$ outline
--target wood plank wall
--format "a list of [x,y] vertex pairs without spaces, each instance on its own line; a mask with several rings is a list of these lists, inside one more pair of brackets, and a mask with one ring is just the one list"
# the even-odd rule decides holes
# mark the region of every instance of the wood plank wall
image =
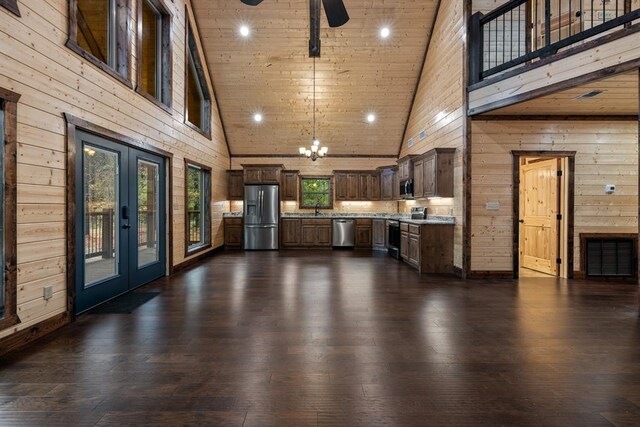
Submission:
[[[304,158],[271,158],[232,158],[232,169],[241,169],[243,164],[283,164],[287,170],[299,170],[301,175],[331,175],[334,170],[374,170],[379,167],[396,164],[397,159],[392,157],[388,158],[361,158],[357,157],[341,158],[326,158],[314,162]],[[333,211],[349,213],[371,213],[375,212],[398,213],[398,202],[377,201],[379,202],[335,202]],[[291,213],[310,210],[300,210],[297,203],[287,202],[282,204],[282,211]],[[235,212],[242,211],[242,202],[232,202],[231,210]]]
[[[463,96],[466,85],[463,76],[464,53],[463,42],[465,35],[465,20],[462,1],[442,1],[435,26],[424,69],[419,83],[415,101],[409,119],[400,156],[423,153],[435,148],[448,147],[457,148],[454,165],[455,195],[452,206],[456,219],[454,261],[455,267],[462,268],[463,260],[463,163],[464,123],[466,119],[463,107]],[[426,138],[420,142],[419,135],[422,130],[426,130]],[[433,210],[439,209],[428,201],[423,204]],[[412,137],[416,143],[412,147],[408,147],[407,141]]]
[[[512,271],[512,245],[513,239],[512,210],[512,150],[576,151],[575,192],[575,230],[574,271],[580,271],[580,233],[638,233],[638,122],[548,121],[474,121],[472,128],[472,216],[471,267],[473,271]],[[486,211],[486,202],[500,202],[500,211]],[[613,195],[606,195],[604,189],[606,184],[615,184],[618,191]]]
[[[169,241],[173,242],[174,264],[184,262],[184,188],[183,157],[204,161],[213,168],[213,247],[223,245],[222,215],[229,207],[226,197],[226,171],[230,163],[219,116],[214,104],[212,127],[213,140],[209,141],[183,124],[185,33],[185,0],[164,1],[173,15],[173,103],[171,115],[98,69],[67,48],[67,0],[20,0],[21,19],[0,9],[0,86],[21,94],[18,113],[18,313],[22,321],[17,328],[0,331],[1,338],[64,312],[66,306],[65,259],[65,158],[66,142],[64,112],[173,153],[173,198],[170,202],[174,215],[174,234]],[[54,285],[54,297],[46,303],[42,297],[42,287],[46,285]],[[132,79],[135,75],[135,61],[132,56]]]

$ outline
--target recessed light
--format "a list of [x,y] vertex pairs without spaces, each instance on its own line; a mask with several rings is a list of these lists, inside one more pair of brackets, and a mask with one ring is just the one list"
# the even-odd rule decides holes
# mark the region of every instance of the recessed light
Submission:
[[367,122],[370,123],[374,123],[376,121],[376,117],[375,114],[368,114],[367,117]]
[[259,113],[255,113],[257,114],[254,114],[253,118],[255,122],[260,123],[263,121],[263,115]]
[[244,25],[242,25],[239,30],[241,36],[244,37],[248,37],[250,34],[250,30],[248,26]]
[[380,30],[380,34],[381,38],[385,39],[389,37],[391,33],[391,32],[390,28],[386,27],[384,27]]

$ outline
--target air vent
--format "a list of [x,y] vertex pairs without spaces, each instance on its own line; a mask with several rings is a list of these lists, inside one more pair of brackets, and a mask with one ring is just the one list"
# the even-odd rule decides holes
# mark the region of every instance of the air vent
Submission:
[[635,242],[632,238],[624,239],[594,238],[590,238],[586,240],[586,275],[592,277],[635,277],[635,267],[636,262],[635,255]]
[[606,92],[605,90],[594,90],[584,94],[577,97],[575,98],[578,99],[588,99],[593,98],[602,94]]
[[411,148],[414,144],[414,139],[412,138],[411,137],[408,141],[408,148]]
[[426,139],[426,130],[422,130],[419,134],[419,140],[422,141],[425,139]]

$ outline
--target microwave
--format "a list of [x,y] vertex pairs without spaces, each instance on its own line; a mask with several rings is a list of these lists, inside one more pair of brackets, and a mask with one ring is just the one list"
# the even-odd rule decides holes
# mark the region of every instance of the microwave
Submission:
[[414,183],[413,179],[410,179],[406,180],[400,181],[400,194],[401,198],[408,199],[413,199],[414,197]]

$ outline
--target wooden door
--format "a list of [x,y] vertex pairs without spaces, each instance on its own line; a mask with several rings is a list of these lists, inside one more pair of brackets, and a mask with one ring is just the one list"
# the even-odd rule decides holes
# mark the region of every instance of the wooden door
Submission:
[[414,198],[422,198],[424,194],[424,187],[423,185],[424,181],[423,176],[424,178],[423,160],[419,160],[414,163]]
[[281,195],[282,201],[297,201],[298,197],[298,172],[288,171],[282,173],[282,182]]
[[429,197],[438,196],[437,185],[437,159],[436,155],[431,155],[423,160],[423,165],[422,169],[423,173],[423,193],[424,197]]
[[292,219],[282,219],[282,242],[284,246],[299,246],[301,243],[301,223],[300,219]]
[[359,192],[359,174],[355,173],[348,173],[347,176],[347,200],[352,201],[358,200]]
[[400,191],[400,179],[399,172],[398,170],[394,170],[393,177],[393,185],[392,183],[393,189],[393,200],[401,200]]
[[335,173],[335,199],[338,201],[343,201],[347,200],[347,173]]
[[393,200],[394,178],[394,174],[392,170],[384,170],[381,175],[381,200]]
[[408,259],[409,251],[409,233],[407,232],[401,232],[401,245],[400,250],[401,258],[406,259]]
[[409,234],[409,241],[408,256],[409,262],[417,266],[421,265],[420,264],[420,247],[421,243],[420,239],[420,235]]
[[370,189],[369,196],[369,200],[373,201],[377,201],[381,200],[381,182],[379,173],[372,173],[369,178],[370,178],[370,182],[369,189]]
[[359,174],[358,196],[358,200],[365,201],[370,200],[370,174],[366,173]]
[[522,159],[525,164],[521,164],[520,173],[520,255],[522,267],[553,275],[558,275],[558,231],[559,198],[558,159],[545,160],[531,159]]
[[372,220],[366,219],[360,219],[356,221],[356,240],[355,245],[359,248],[372,248]]
[[386,233],[386,220],[373,220],[373,233],[372,231],[373,242],[372,243],[374,247],[386,247],[385,231]]
[[316,246],[316,225],[311,225],[302,223],[301,228],[301,244],[304,246]]
[[327,247],[332,246],[332,225],[316,225],[316,246]]

